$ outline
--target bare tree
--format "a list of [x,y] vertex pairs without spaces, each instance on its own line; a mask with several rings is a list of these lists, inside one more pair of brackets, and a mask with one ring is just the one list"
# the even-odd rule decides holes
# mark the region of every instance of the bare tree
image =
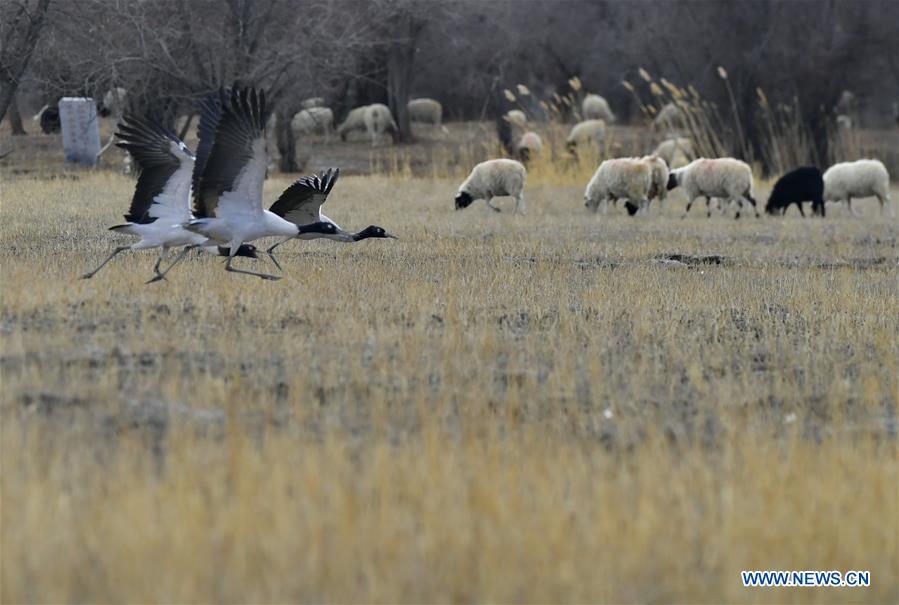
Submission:
[[12,136],[19,136],[27,134],[24,128],[18,106],[17,98],[13,96],[8,109],[7,116],[10,126]]
[[27,68],[41,33],[51,0],[36,0],[33,6],[26,0],[6,0],[0,7],[0,121],[6,114],[8,109],[14,100],[17,88]]
[[308,96],[326,94],[338,84],[338,76],[345,73],[360,47],[359,30],[364,29],[359,12],[346,3],[324,0],[296,3],[279,0],[176,0],[158,3],[112,2],[105,0],[81,0],[77,3],[56,4],[48,21],[53,33],[42,42],[33,76],[36,84],[51,97],[78,92],[99,97],[116,85],[126,89],[129,106],[172,126],[178,116],[187,116],[182,127],[182,135],[189,127],[197,102],[211,92],[237,81],[265,88],[285,119],[276,121],[282,171],[297,171],[292,151],[295,145],[289,119],[299,108],[300,100]]
[[[433,96],[442,102],[449,118],[490,119],[508,109],[495,92],[523,83],[534,93],[522,101],[534,118],[541,119],[540,101],[566,89],[569,78],[577,74],[587,90],[605,95],[622,120],[642,119],[638,105],[620,83],[644,68],[682,86],[691,85],[722,114],[722,128],[742,132],[739,153],[760,155],[757,89],[764,89],[773,103],[798,101],[821,158],[827,158],[827,130],[832,126],[834,101],[842,89],[851,89],[886,116],[899,88],[899,38],[895,34],[899,5],[895,0],[820,0],[811,11],[808,4],[773,0],[689,1],[637,0],[633,2],[572,0],[566,3],[504,0],[368,0],[170,0],[162,2],[7,0],[0,5],[1,107],[5,113],[13,94],[7,83],[22,81],[18,57],[32,56],[20,102],[36,93],[44,104],[66,94],[101,95],[114,86],[124,87],[133,106],[173,125],[177,116],[189,116],[201,96],[237,80],[273,91],[278,113],[276,138],[282,171],[298,170],[290,119],[306,96],[325,96],[338,117],[358,104],[387,101],[398,123],[400,141],[412,140],[406,108],[411,95]],[[23,41],[36,40],[35,26],[44,20],[48,30],[31,53],[22,53]],[[730,74],[726,84],[717,74],[720,65]],[[184,133],[190,128],[190,119],[181,122]],[[7,77],[13,64],[19,77]]]
[[413,77],[414,62],[417,44],[419,37],[427,22],[425,10],[433,11],[436,7],[417,3],[412,0],[385,0],[374,5],[385,16],[387,84],[388,102],[391,111],[397,123],[398,131],[397,135],[399,142],[412,142],[411,126],[407,106],[410,99],[410,90]]

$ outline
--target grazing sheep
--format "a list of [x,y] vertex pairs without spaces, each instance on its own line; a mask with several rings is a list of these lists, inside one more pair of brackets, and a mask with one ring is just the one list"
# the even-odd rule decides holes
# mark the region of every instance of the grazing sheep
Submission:
[[566,140],[566,146],[571,153],[576,154],[577,147],[584,145],[595,145],[600,148],[605,138],[605,121],[598,119],[583,121],[573,126]]
[[695,158],[694,152],[691,140],[685,137],[668,138],[658,145],[652,154],[662,158],[670,168],[678,168],[686,165]]
[[653,122],[653,127],[657,132],[670,133],[686,130],[686,117],[682,108],[678,107],[675,103],[668,103],[660,109]]
[[301,103],[301,109],[306,109],[306,110],[318,107],[325,107],[326,103],[324,98],[320,97],[313,97],[305,99]]
[[[845,200],[852,214],[856,214],[851,205],[852,198],[876,196],[879,200],[882,214],[886,203],[891,201],[889,194],[889,175],[885,167],[880,161],[871,159],[864,159],[853,162],[844,162],[833,165],[823,175],[824,188],[823,201],[838,202]],[[895,213],[891,207],[891,214]]]
[[57,105],[46,104],[32,118],[33,121],[38,122],[43,133],[48,134],[52,134],[61,131],[61,122]]
[[535,131],[528,131],[520,138],[516,146],[516,153],[519,159],[523,162],[527,162],[536,157],[541,156],[543,144],[541,137]]
[[127,93],[126,89],[119,87],[114,87],[106,92],[102,100],[101,115],[106,116],[110,115],[117,116],[121,116],[126,106]]
[[598,211],[600,204],[605,202],[606,207],[609,202],[615,202],[619,199],[626,199],[628,212],[632,215],[641,210],[645,212],[648,207],[650,193],[653,187],[653,168],[651,163],[637,158],[618,158],[603,161],[597,169],[587,186],[584,193],[585,206],[594,212]]
[[669,175],[669,171],[668,166],[665,160],[655,155],[649,155],[641,158],[644,161],[650,164],[652,172],[652,185],[648,197],[651,200],[657,198],[660,202],[665,200],[667,195],[667,187]]
[[608,123],[614,123],[616,118],[612,112],[606,99],[599,95],[595,94],[587,94],[582,102],[582,115],[585,120],[594,119],[600,119]]
[[526,127],[527,121],[527,117],[525,113],[521,110],[515,109],[507,112],[504,117],[510,123],[521,128]]
[[801,215],[805,216],[802,205],[803,201],[811,201],[813,213],[823,217],[825,213],[823,197],[824,183],[820,169],[810,166],[798,168],[782,176],[776,183],[770,195],[765,208],[766,213],[783,215],[791,204],[796,204]]
[[417,98],[409,101],[407,107],[411,122],[436,125],[441,127],[442,115],[442,106],[438,101],[428,98]]
[[351,110],[340,125],[338,126],[337,131],[342,140],[346,140],[347,136],[350,132],[365,130],[365,125],[364,116],[367,106],[361,106]]
[[322,107],[311,107],[313,108],[303,110],[294,115],[291,121],[291,128],[296,138],[300,135],[323,134],[327,139],[333,127],[333,113],[330,108]]
[[342,140],[346,140],[348,133],[355,131],[366,131],[372,139],[372,146],[376,145],[378,138],[387,131],[391,131],[394,136],[397,132],[397,128],[388,107],[382,104],[371,105],[358,107],[350,111],[345,119],[339,126],[337,131]]
[[492,204],[492,198],[499,196],[512,196],[516,202],[515,211],[525,214],[525,203],[523,192],[526,183],[527,173],[526,168],[518,161],[506,159],[493,159],[477,164],[463,183],[459,187],[455,200],[455,209],[459,210],[467,207],[474,201],[478,199],[485,199],[487,207],[499,213],[500,209]]
[[667,189],[671,189],[681,186],[688,200],[684,218],[697,197],[706,196],[707,215],[711,215],[711,200],[715,197],[736,201],[739,205],[735,218],[739,219],[744,200],[750,203],[758,216],[757,204],[752,195],[753,180],[750,167],[745,162],[732,158],[724,158],[710,159],[700,158],[683,167],[670,171]]
[[367,107],[364,116],[364,121],[366,129],[372,139],[372,146],[376,145],[378,139],[384,134],[390,132],[394,138],[398,133],[398,128],[393,118],[389,108],[383,104],[372,104]]

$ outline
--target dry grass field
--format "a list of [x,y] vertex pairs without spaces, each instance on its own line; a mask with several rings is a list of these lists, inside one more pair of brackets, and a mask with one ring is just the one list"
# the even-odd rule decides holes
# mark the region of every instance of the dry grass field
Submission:
[[[529,215],[488,212],[481,202],[460,213],[451,209],[456,180],[376,176],[342,176],[327,205],[328,214],[348,229],[380,224],[402,239],[359,243],[293,242],[281,248],[286,278],[276,283],[225,273],[219,259],[191,257],[159,284],[148,285],[154,254],[123,254],[89,282],[77,278],[125,238],[106,231],[126,209],[134,181],[110,172],[65,172],[52,178],[0,173],[0,419],[2,559],[0,601],[16,602],[866,602],[899,602],[899,280],[899,226],[866,200],[859,220],[837,207],[825,219],[705,217],[702,206],[683,221],[680,196],[643,219],[587,214],[582,204],[583,176],[566,186],[537,170],[527,191]],[[745,589],[739,578],[741,569],[871,570],[870,589]],[[277,176],[265,185],[271,201],[290,180]],[[254,268],[274,269],[261,258]]]

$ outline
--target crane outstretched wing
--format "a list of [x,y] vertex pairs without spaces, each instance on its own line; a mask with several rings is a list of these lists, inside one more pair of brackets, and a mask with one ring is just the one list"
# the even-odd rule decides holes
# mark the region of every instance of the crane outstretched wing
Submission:
[[302,177],[287,188],[275,203],[271,206],[270,211],[285,219],[297,225],[305,225],[323,220],[320,211],[339,175],[339,168],[330,168],[316,175]]
[[[213,141],[198,181],[193,210],[196,218],[219,217],[230,215],[262,212],[262,190],[268,163],[265,133],[265,125],[269,114],[266,109],[264,93],[248,87],[242,88],[235,85],[229,95],[220,89],[218,104],[210,108],[211,113],[217,108],[220,114],[216,123]],[[201,114],[201,137],[204,123]]]
[[215,133],[221,118],[221,105],[218,91],[206,96],[199,106],[198,141],[196,152],[195,163],[192,178],[193,206],[197,206],[200,188],[200,180],[207,164],[215,137]]
[[130,208],[125,217],[128,222],[147,224],[164,217],[179,222],[190,220],[191,175],[194,165],[194,157],[191,151],[175,134],[152,120],[125,114],[120,123],[116,135],[119,139],[117,145],[131,153],[139,172],[137,184]]

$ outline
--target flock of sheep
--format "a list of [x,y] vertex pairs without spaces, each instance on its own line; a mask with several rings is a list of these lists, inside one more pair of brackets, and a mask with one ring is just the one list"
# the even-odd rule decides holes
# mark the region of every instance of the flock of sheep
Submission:
[[[727,204],[736,204],[735,218],[739,219],[744,206],[750,206],[759,217],[750,165],[735,158],[696,158],[690,138],[674,134],[660,143],[649,156],[608,159],[600,164],[585,188],[584,201],[587,208],[597,212],[623,200],[629,215],[646,214],[653,200],[664,201],[668,190],[680,188],[687,198],[686,215],[696,200],[705,198],[707,214],[718,204],[723,212]],[[877,197],[882,213],[889,201],[889,174],[879,160],[863,159],[835,164],[823,173],[817,167],[800,167],[784,175],[776,182],[765,208],[769,214],[782,214],[794,203],[804,217],[803,202],[811,202],[813,213],[825,216],[825,202],[846,202],[853,215],[852,198]],[[457,209],[467,207],[474,199],[484,198],[491,209],[498,210],[492,203],[492,197],[508,195],[515,199],[517,212],[525,212],[523,191],[527,173],[525,165],[513,160],[489,160],[477,165],[459,189],[455,202]],[[583,120],[572,127],[565,144],[572,153],[584,143],[600,145],[604,142],[606,124],[614,122],[615,117],[604,97],[588,93],[582,101],[581,112]],[[521,110],[511,110],[502,118],[521,132],[517,138],[516,153],[525,162],[542,150],[542,141],[537,133],[526,128],[527,118]],[[675,134],[683,125],[682,112],[675,104],[668,104],[659,111],[654,120],[653,130]]]
[[[385,104],[377,103],[353,108],[337,127],[336,132],[344,141],[350,133],[360,131],[366,133],[374,146],[386,135],[396,136],[398,128],[389,108]],[[301,111],[294,115],[291,121],[291,129],[296,137],[315,135],[322,135],[327,139],[335,129],[333,111],[325,105],[324,99],[317,97],[303,100]],[[426,98],[410,100],[408,107],[411,122],[435,125],[442,128],[442,106],[438,101]]]
[[[736,204],[735,218],[739,218],[744,206],[749,205],[758,216],[751,169],[745,162],[734,158],[697,158],[690,139],[675,133],[683,130],[683,112],[672,103],[660,108],[653,121],[653,131],[669,134],[648,156],[609,159],[602,162],[586,186],[584,200],[586,208],[595,211],[623,201],[629,215],[646,214],[653,200],[664,201],[669,190],[679,187],[687,197],[686,215],[696,200],[705,197],[708,215],[716,204],[723,212],[728,204]],[[883,210],[889,201],[889,176],[884,165],[878,160],[865,159],[835,164],[823,173],[816,167],[801,167],[782,176],[775,185],[765,208],[769,214],[781,214],[794,203],[804,216],[802,202],[811,202],[814,214],[825,216],[825,202],[846,202],[853,215],[852,198],[877,197]],[[490,209],[500,211],[492,202],[493,197],[510,196],[516,201],[515,211],[524,213],[526,207],[523,192],[527,177],[526,163],[543,152],[543,141],[538,133],[529,128],[526,113],[514,108],[502,117],[510,126],[514,134],[516,160],[497,159],[479,163],[460,187],[455,202],[457,210],[466,207],[478,199],[484,199]],[[386,135],[397,135],[397,126],[388,106],[378,103],[357,107],[335,128],[333,112],[321,97],[305,99],[290,123],[296,137],[337,134],[344,141],[351,132],[365,132],[374,146]],[[606,99],[596,94],[586,94],[581,101],[581,121],[573,125],[566,139],[566,147],[573,155],[581,145],[603,146],[607,126],[616,119]],[[434,99],[416,98],[407,105],[411,122],[442,127],[443,106]],[[102,106],[117,114],[124,107],[127,93],[123,88],[114,88],[104,96]],[[841,126],[851,123],[852,93],[844,92],[836,109],[840,110]]]
[[[667,191],[680,187],[688,199],[685,215],[696,200],[705,197],[709,216],[715,199],[737,204],[735,218],[739,219],[745,203],[750,205],[758,217],[757,203],[753,195],[753,177],[749,164],[734,158],[699,158],[682,167],[670,170],[666,162],[655,154],[638,158],[619,158],[606,160],[601,163],[586,187],[584,198],[586,207],[594,211],[623,200],[630,215],[645,214],[652,200],[664,201]],[[889,176],[883,164],[877,160],[863,159],[835,164],[822,174],[817,167],[800,167],[784,175],[776,182],[765,208],[769,214],[783,214],[789,205],[796,204],[804,217],[802,202],[811,202],[813,213],[825,216],[825,202],[846,202],[851,212],[856,214],[851,204],[853,198],[877,197],[882,213],[889,202]],[[491,210],[500,211],[492,202],[493,197],[510,196],[516,201],[515,211],[525,213],[524,189],[528,170],[520,161],[508,159],[493,159],[477,164],[459,188],[455,200],[456,209],[461,209],[482,198]],[[896,212],[890,207],[891,216]]]

